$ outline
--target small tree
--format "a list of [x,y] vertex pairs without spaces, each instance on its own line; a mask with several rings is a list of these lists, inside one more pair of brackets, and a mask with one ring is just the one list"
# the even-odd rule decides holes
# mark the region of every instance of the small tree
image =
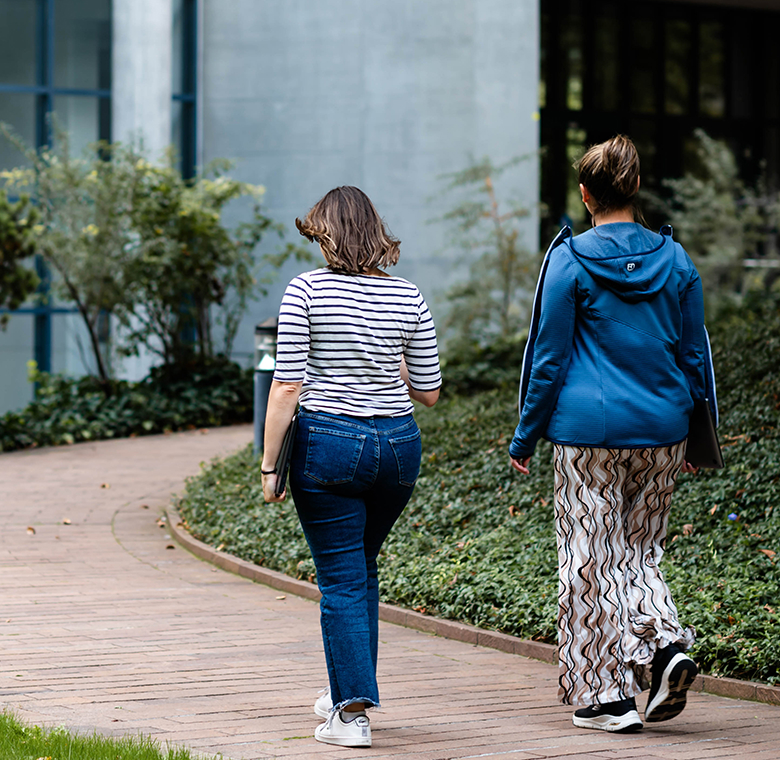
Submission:
[[135,168],[135,157],[132,151],[102,143],[80,157],[71,156],[67,135],[58,131],[54,148],[38,151],[26,147],[3,126],[3,131],[27,157],[30,166],[3,173],[8,186],[30,190],[40,215],[37,240],[40,251],[58,275],[54,280],[55,294],[75,304],[88,336],[97,376],[108,390],[112,373],[110,343],[101,339],[101,325],[109,314],[132,309],[132,289],[126,275],[133,253],[131,221],[131,205]]
[[454,347],[465,344],[484,346],[498,339],[512,339],[528,321],[538,257],[522,245],[519,221],[530,213],[522,204],[509,202],[502,209],[497,196],[494,181],[502,174],[528,157],[513,158],[502,165],[494,165],[487,157],[461,171],[445,175],[443,179],[447,180],[446,193],[465,191],[464,200],[439,219],[452,225],[451,240],[465,251],[464,259],[468,264],[468,279],[451,287],[445,296],[451,307],[443,326],[452,333]]
[[[31,205],[27,196],[23,196],[15,203],[9,201],[7,194],[4,190],[0,190],[0,308],[16,309],[33,293],[39,281],[34,271],[22,263],[26,259],[31,258],[37,250],[34,229],[38,219],[38,212]],[[5,329],[8,321],[8,314],[0,314],[0,328]]]
[[[221,160],[194,180],[185,180],[173,165],[155,166],[131,146],[101,143],[91,146],[78,158],[71,155],[66,134],[57,132],[54,149],[30,150],[2,124],[0,130],[27,156],[30,166],[3,173],[7,185],[31,190],[39,211],[37,245],[56,273],[55,292],[75,304],[88,334],[97,376],[109,391],[114,352],[131,355],[144,345],[167,364],[188,363],[195,354],[202,359],[214,357],[213,323],[222,323],[224,339],[221,349],[227,356],[249,299],[267,292],[266,287],[290,257],[308,261],[310,254],[302,247],[289,244],[279,251],[255,257],[254,250],[267,231],[283,234],[283,228],[263,213],[260,204],[264,188],[232,180],[223,174],[231,165]],[[252,203],[250,220],[233,230],[226,228],[222,214],[230,202],[247,197]],[[101,326],[110,314],[123,326],[117,347],[101,339]]]
[[[283,235],[284,228],[262,212],[260,203],[265,188],[233,180],[223,174],[232,166],[226,161],[214,162],[204,173],[189,182],[172,166],[160,167],[139,160],[139,174],[132,198],[132,227],[137,236],[137,252],[128,275],[135,288],[134,309],[122,315],[129,332],[125,351],[133,353],[142,345],[161,357],[165,364],[186,364],[194,355],[204,360],[220,353],[229,356],[238,326],[249,299],[267,293],[265,286],[274,279],[280,267],[291,257],[307,261],[311,255],[302,247],[289,244],[277,253],[265,253],[256,258],[253,252],[267,231]],[[245,197],[251,202],[250,220],[230,231],[224,224],[222,216],[227,204]],[[221,347],[214,346],[213,322],[221,323],[224,339]]]
[[736,159],[728,145],[711,137],[701,128],[694,131],[697,166],[680,178],[662,180],[662,186],[669,192],[665,196],[650,192],[642,192],[653,207],[659,210],[674,228],[676,237],[681,241],[701,272],[707,292],[732,290],[742,279],[743,259],[754,255],[760,243],[766,239],[767,231],[778,226],[778,195],[769,191],[764,180],[751,187],[741,179]]

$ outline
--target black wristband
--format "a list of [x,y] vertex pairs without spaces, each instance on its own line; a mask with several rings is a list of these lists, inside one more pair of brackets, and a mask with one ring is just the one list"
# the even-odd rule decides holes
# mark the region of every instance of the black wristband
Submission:
[[275,467],[274,469],[267,471],[265,471],[261,469],[261,474],[264,475],[277,474],[277,470]]

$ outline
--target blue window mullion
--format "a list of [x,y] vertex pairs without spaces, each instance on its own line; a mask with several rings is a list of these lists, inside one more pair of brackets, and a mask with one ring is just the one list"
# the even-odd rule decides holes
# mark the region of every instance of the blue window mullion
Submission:
[[[51,121],[49,117],[53,109],[54,61],[54,0],[38,0],[39,22],[38,34],[37,81],[40,89],[36,102],[36,148],[40,149],[51,144]],[[34,313],[34,357],[40,371],[50,372],[52,368],[52,314],[50,300],[50,274],[46,265],[41,257],[36,257],[36,268],[40,281],[38,292],[45,306],[41,313]]]

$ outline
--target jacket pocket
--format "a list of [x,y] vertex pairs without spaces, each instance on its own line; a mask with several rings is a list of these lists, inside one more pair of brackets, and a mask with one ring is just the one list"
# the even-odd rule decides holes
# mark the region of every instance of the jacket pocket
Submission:
[[367,435],[324,428],[310,427],[308,433],[305,467],[304,472],[306,476],[324,485],[333,485],[350,483],[354,480]]

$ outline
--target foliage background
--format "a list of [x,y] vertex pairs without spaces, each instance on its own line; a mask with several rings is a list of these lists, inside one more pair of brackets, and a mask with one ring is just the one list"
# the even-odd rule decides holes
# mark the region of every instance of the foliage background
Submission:
[[[102,142],[88,146],[80,155],[72,155],[67,134],[56,126],[53,147],[37,150],[28,147],[0,122],[0,136],[9,139],[26,158],[27,166],[0,172],[6,191],[27,191],[36,205],[25,220],[26,195],[17,209],[0,200],[0,243],[17,257],[38,251],[53,271],[53,293],[75,305],[89,340],[91,360],[84,360],[108,394],[113,393],[116,357],[138,354],[143,348],[166,365],[185,366],[230,355],[238,326],[250,300],[267,294],[267,288],[287,260],[310,261],[312,256],[305,247],[289,242],[276,250],[256,253],[257,244],[270,233],[282,237],[285,229],[264,213],[261,203],[265,188],[229,178],[230,161],[214,160],[191,179],[183,178],[170,152],[167,165],[152,165],[135,146]],[[19,306],[20,269],[5,267],[6,253],[0,255],[0,306],[9,286],[14,306]],[[244,200],[244,222],[228,229],[223,214],[230,204]],[[110,316],[122,329],[108,330]]]
[[[38,219],[38,212],[30,203],[28,197],[22,196],[17,202],[11,202],[6,192],[0,188],[0,308],[16,309],[31,295],[39,281],[37,275],[27,266],[24,260],[32,257],[35,252],[35,237],[33,231]],[[0,314],[0,330],[4,328],[8,320],[7,314]]]
[[[551,450],[547,443],[539,445],[530,478],[515,476],[508,466],[507,446],[517,418],[516,388],[497,387],[445,399],[433,410],[421,409],[417,414],[424,441],[423,468],[414,496],[385,545],[381,559],[382,599],[424,612],[536,640],[554,642],[557,605],[557,566],[553,518]],[[727,312],[711,327],[721,403],[721,437],[728,469],[681,477],[674,500],[663,570],[675,596],[683,622],[696,626],[699,637],[693,653],[704,672],[780,684],[780,573],[776,552],[780,552],[780,432],[780,296],[755,298],[745,309]],[[248,560],[314,581],[314,569],[290,499],[282,504],[263,504],[258,464],[248,449],[222,462],[214,462],[191,480],[178,506],[192,534],[204,541]]]
[[30,369],[30,380],[36,383],[36,399],[22,410],[0,416],[0,452],[32,447],[69,444],[83,441],[161,433],[199,427],[225,425],[251,421],[253,414],[252,370],[221,359],[202,361],[185,367],[167,366],[154,368],[145,380],[137,383],[110,381],[109,388],[97,378],[87,376],[77,379],[38,372],[33,363]]

